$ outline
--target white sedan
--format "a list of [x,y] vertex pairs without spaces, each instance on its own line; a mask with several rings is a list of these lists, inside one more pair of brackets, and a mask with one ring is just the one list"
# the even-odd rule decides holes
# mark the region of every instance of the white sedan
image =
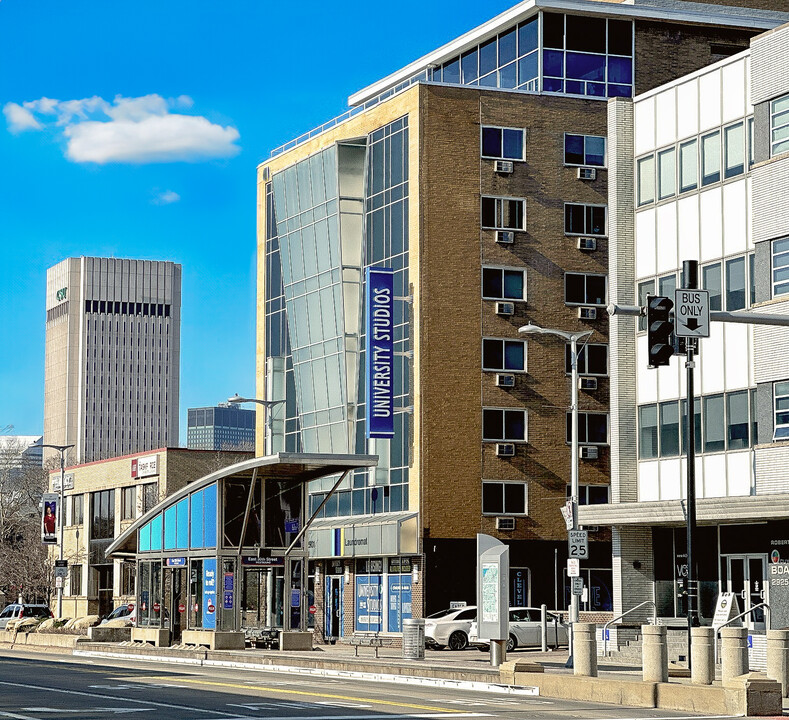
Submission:
[[476,618],[476,606],[466,606],[461,608],[447,609],[431,615],[425,619],[425,640],[427,646],[436,649],[448,647],[452,650],[462,650],[469,646],[468,635],[471,624]]
[[[509,633],[506,648],[508,652],[513,650],[517,647],[536,646],[541,646],[541,612],[539,608],[525,607],[518,607],[509,609]],[[568,643],[568,627],[562,623],[558,616],[549,612],[547,616],[547,643],[550,647]],[[481,651],[488,651],[490,639],[478,637],[478,622],[474,621],[469,630],[469,643],[475,646]]]

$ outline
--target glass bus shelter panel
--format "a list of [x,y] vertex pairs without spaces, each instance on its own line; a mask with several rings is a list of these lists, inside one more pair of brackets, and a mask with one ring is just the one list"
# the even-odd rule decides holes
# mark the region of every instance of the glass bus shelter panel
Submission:
[[189,628],[196,629],[202,628],[203,624],[203,559],[193,559],[190,564],[189,589],[190,606],[189,609]]
[[[224,481],[223,515],[224,519],[223,542],[224,547],[237,548],[241,541],[241,534],[244,532],[243,546],[252,547],[261,542],[261,479],[257,478],[251,504],[249,503],[250,479],[233,479]],[[244,522],[246,516],[246,532],[244,529]],[[250,513],[247,515],[248,503]]]
[[[305,484],[294,481],[282,481],[268,480],[265,484],[265,530],[264,534],[265,548],[287,548],[297,535],[302,526],[304,505]],[[298,547],[303,547],[304,538],[299,541]]]
[[161,621],[163,613],[162,600],[162,568],[160,559],[153,561],[141,561],[139,567],[139,599],[138,624],[142,627],[161,627]]
[[266,627],[267,593],[267,579],[270,573],[270,569],[256,568],[243,568],[242,573],[242,583],[240,613],[241,628],[259,628]]

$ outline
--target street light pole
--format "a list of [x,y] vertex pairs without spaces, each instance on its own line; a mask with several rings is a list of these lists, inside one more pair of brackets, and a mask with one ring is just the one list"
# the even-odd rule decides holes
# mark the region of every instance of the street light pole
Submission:
[[264,422],[266,431],[264,441],[264,455],[267,455],[271,449],[269,446],[269,435],[273,433],[271,425],[271,415],[270,410],[277,405],[285,402],[285,399],[273,400],[240,397],[237,393],[232,397],[228,398],[228,403],[237,404],[251,402],[259,404],[264,407]]
[[[574,333],[567,332],[555,329],[543,328],[532,323],[519,328],[518,332],[522,334],[536,334],[553,335],[570,343],[571,387],[571,465],[570,469],[571,483],[572,529],[578,529],[579,468],[578,464],[579,454],[578,421],[579,417],[578,402],[578,353],[577,344],[579,340],[585,340],[592,334],[591,330]],[[569,618],[571,626],[579,621],[579,597],[571,593]]]
[[[64,558],[64,533],[65,519],[64,515],[65,511],[64,500],[65,452],[69,449],[74,447],[74,444],[66,445],[41,444],[36,447],[56,449],[60,455],[60,483],[58,516],[59,530],[59,559],[61,562]],[[58,589],[58,597],[57,614],[58,618],[62,618],[63,590],[63,584],[61,579],[61,583]]]

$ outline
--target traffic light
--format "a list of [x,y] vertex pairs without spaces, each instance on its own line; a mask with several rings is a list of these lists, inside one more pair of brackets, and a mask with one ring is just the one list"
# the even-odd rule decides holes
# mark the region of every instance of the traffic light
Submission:
[[654,368],[669,365],[670,358],[674,353],[672,338],[673,330],[673,322],[670,318],[670,312],[673,307],[673,301],[666,297],[654,296],[648,298],[647,313],[648,345],[649,358],[648,365]]

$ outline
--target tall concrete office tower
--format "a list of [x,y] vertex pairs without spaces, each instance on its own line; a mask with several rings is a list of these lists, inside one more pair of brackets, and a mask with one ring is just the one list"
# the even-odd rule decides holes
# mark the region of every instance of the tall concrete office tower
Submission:
[[70,463],[87,462],[177,444],[179,435],[179,390],[181,266],[172,262],[107,258],[82,257],[66,259],[47,270],[46,309],[44,442],[76,445],[67,458]]

